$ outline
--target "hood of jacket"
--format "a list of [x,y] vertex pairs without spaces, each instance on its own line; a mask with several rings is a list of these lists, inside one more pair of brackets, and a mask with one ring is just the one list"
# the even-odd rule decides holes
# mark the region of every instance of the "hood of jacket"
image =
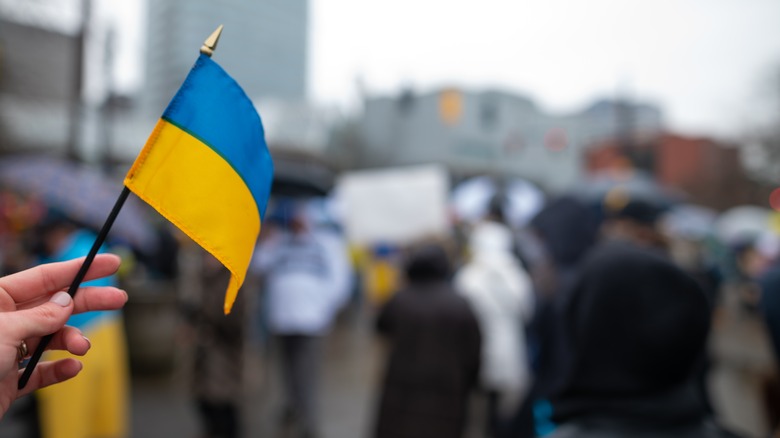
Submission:
[[680,421],[684,418],[694,419],[703,414],[703,405],[700,399],[691,396],[688,389],[703,358],[710,320],[710,309],[705,293],[696,281],[666,258],[652,251],[623,243],[607,243],[595,248],[584,260],[582,270],[574,285],[564,313],[565,331],[572,359],[563,387],[554,404],[558,419],[581,415],[610,413],[615,416],[649,415],[654,421]]

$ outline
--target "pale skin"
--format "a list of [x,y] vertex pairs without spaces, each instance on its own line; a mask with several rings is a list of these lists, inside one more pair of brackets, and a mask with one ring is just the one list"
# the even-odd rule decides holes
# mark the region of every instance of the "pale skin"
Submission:
[[[0,278],[0,419],[16,399],[40,388],[59,383],[74,377],[82,370],[82,363],[74,358],[38,363],[25,388],[17,390],[19,377],[22,371],[18,367],[18,356],[17,347],[23,339],[27,343],[30,355],[35,350],[43,336],[55,333],[47,349],[66,350],[75,355],[84,356],[90,348],[90,343],[77,328],[64,325],[71,314],[97,310],[115,310],[121,308],[128,299],[126,292],[114,287],[81,287],[73,299],[65,292],[81,266],[84,258],[42,265]],[[107,254],[96,255],[84,281],[107,276],[116,272],[121,261],[118,256]]]

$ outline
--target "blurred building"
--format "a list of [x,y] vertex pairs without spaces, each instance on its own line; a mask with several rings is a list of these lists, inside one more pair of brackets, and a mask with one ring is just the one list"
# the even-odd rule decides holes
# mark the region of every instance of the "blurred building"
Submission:
[[[69,135],[71,106],[74,95],[74,86],[77,69],[74,60],[76,56],[76,33],[73,26],[63,25],[69,8],[25,8],[17,3],[2,1],[0,5],[0,150],[7,151],[36,149],[41,150],[61,148]],[[53,19],[58,15],[62,17],[62,21]]]
[[748,177],[742,162],[739,148],[734,145],[720,143],[708,138],[687,137],[668,133],[664,133],[640,142],[628,143],[618,140],[612,139],[595,144],[586,152],[585,167],[590,173],[622,166],[629,163],[633,166],[647,171],[656,177],[660,183],[670,188],[678,189],[687,195],[688,201],[720,210],[743,204],[765,204],[768,198],[769,190]]
[[215,58],[239,83],[259,108],[265,124],[269,144],[315,152],[324,150],[331,121],[329,114],[306,104],[309,6],[307,0],[264,0],[249,2],[237,0],[164,0],[146,1],[144,56],[142,62],[143,81],[139,90],[129,95],[119,95],[113,89],[110,77],[114,60],[113,28],[106,15],[97,13],[113,6],[105,0],[65,0],[38,2],[19,0],[0,0],[0,147],[13,150],[47,149],[69,153],[87,161],[113,163],[124,169],[137,155],[160,115],[190,69],[205,38],[221,23],[225,28]]
[[277,150],[292,150],[317,157],[322,155],[326,146],[333,118],[331,113],[314,107],[307,102],[307,89],[309,0],[259,0],[255,1],[233,0],[156,0],[148,2],[148,22],[144,85],[142,92],[143,110],[150,125],[162,112],[190,69],[205,38],[220,24],[225,26],[214,58],[241,86],[259,110],[272,154]]
[[[112,88],[112,76],[115,27],[104,15],[96,13],[97,9],[103,10],[112,6],[101,0],[69,0],[47,1],[0,0],[0,148],[5,151],[48,151],[92,162],[107,160],[113,155],[110,149],[118,135],[114,135],[114,121],[128,132],[127,124],[135,132],[135,119],[127,115],[134,105],[133,97],[116,94]],[[121,139],[134,139],[135,153],[144,142],[131,135]]]
[[518,176],[534,181],[548,191],[562,191],[578,181],[581,175],[583,153],[587,146],[608,137],[613,137],[629,130],[632,136],[648,136],[660,131],[662,127],[662,112],[655,106],[603,100],[580,111],[569,114],[551,114],[541,109],[525,97],[499,91],[470,91],[455,89],[444,89],[420,95],[407,90],[398,96],[369,97],[364,101],[365,111],[359,129],[365,145],[362,164],[366,166],[403,165],[436,162],[445,164],[456,177],[482,173]]
[[159,115],[177,90],[193,63],[204,40],[220,24],[225,25],[222,37],[214,57],[241,85],[251,99],[269,98],[301,101],[305,99],[307,90],[306,78],[308,45],[307,41],[309,10],[308,0],[258,0],[254,1],[236,0],[156,0],[148,2],[148,23],[144,94],[149,109]]
[[266,135],[266,139],[272,154],[276,158],[275,151],[282,151],[292,152],[301,155],[309,154],[319,159],[326,159],[326,148],[329,142],[333,126],[339,122],[339,117],[336,112],[323,107],[318,107],[306,101],[275,99],[256,99],[255,103],[261,115]]

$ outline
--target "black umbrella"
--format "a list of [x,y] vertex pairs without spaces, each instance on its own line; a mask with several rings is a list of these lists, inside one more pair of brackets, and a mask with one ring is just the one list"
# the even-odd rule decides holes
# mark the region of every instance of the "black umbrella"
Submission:
[[332,171],[325,166],[316,162],[274,158],[274,177],[271,192],[272,196],[281,197],[293,197],[297,198],[306,197],[322,197],[327,195],[333,187],[334,181],[334,175]]

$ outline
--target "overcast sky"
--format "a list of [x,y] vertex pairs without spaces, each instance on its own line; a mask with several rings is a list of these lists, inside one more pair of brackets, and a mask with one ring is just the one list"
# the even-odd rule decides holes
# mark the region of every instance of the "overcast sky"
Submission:
[[369,92],[393,93],[404,83],[422,91],[442,85],[459,85],[477,89],[493,86],[531,95],[541,105],[551,111],[572,111],[601,96],[613,96],[620,92],[662,104],[671,126],[688,132],[733,133],[754,117],[772,63],[780,70],[780,0],[541,0],[533,1],[491,0],[469,1],[447,0],[312,0],[312,67],[310,74],[313,97],[324,101],[342,101],[355,96],[358,77]]
[[[358,100],[359,83],[369,93],[397,93],[401,86],[410,86],[422,93],[441,86],[459,86],[477,90],[492,87],[527,95],[547,110],[557,112],[575,111],[598,97],[613,97],[620,93],[661,105],[673,130],[695,134],[735,135],[766,112],[768,82],[772,65],[780,71],[780,0],[395,0],[310,0],[310,51],[309,90],[313,101],[352,109]],[[119,42],[130,53],[140,33],[142,8],[124,0],[121,13],[124,30]],[[139,77],[129,66],[135,62],[131,54],[119,59],[125,63],[120,84],[134,85]],[[110,0],[109,7],[116,10],[118,4]]]

